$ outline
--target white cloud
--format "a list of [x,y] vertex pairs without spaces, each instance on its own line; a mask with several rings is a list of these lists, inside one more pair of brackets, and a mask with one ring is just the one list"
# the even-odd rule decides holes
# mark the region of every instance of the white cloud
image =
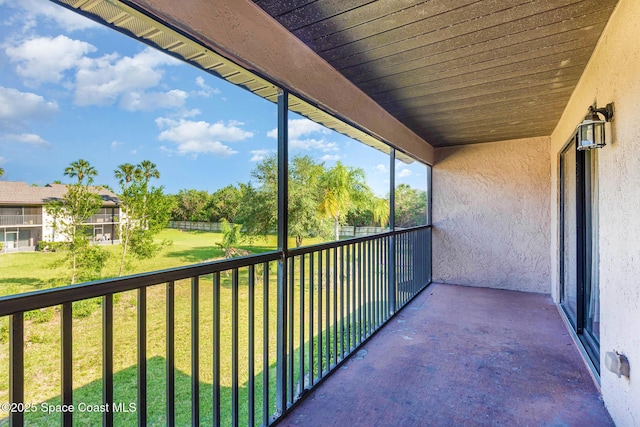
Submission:
[[23,18],[28,27],[36,27],[36,18],[41,18],[53,22],[63,29],[70,31],[81,30],[89,28],[103,28],[101,25],[77,13],[73,12],[51,2],[38,0],[22,0],[15,5],[19,5],[23,10],[27,12],[26,16]]
[[52,145],[43,139],[43,138],[36,134],[30,133],[25,133],[21,134],[9,134],[4,136],[3,139],[19,142],[20,143],[32,145],[36,147],[48,148]]
[[183,107],[188,96],[186,92],[174,89],[167,92],[131,92],[123,94],[119,105],[124,109],[130,111],[151,111],[160,108],[178,108]]
[[375,169],[380,172],[386,174],[388,173],[388,168],[386,165],[382,164],[379,164],[375,166]]
[[[163,53],[150,48],[147,48],[133,57],[120,57],[116,54],[105,55],[97,59],[85,58],[80,65],[76,78],[76,90],[74,98],[77,105],[111,105],[124,96],[131,93],[141,93],[159,84],[163,76],[163,71],[160,67],[167,65],[178,65],[179,61]],[[170,100],[174,103],[182,97],[170,91],[162,95],[150,95],[161,97],[166,104]],[[123,106],[135,107],[135,95],[131,98],[123,99]],[[183,94],[183,91],[175,91]]]
[[164,73],[163,66],[182,64],[181,62],[161,52],[148,48],[133,56],[121,56],[116,53],[106,54],[94,59],[86,55],[96,51],[94,45],[61,35],[54,38],[48,37],[39,37],[26,40],[5,50],[11,62],[16,64],[16,73],[25,79],[27,84],[58,83],[64,80],[72,84],[73,77],[65,79],[65,72],[72,71],[75,75],[75,85],[74,100],[77,105],[85,106],[94,105],[106,106],[119,103],[120,107],[129,111],[150,111],[162,108],[182,109],[189,94],[181,90],[156,91],[150,90],[160,84]]
[[26,79],[28,83],[38,84],[44,82],[60,82],[63,78],[63,73],[67,70],[78,67],[88,53],[96,51],[94,46],[83,41],[70,39],[62,34],[54,38],[48,37],[39,37],[26,40],[14,47],[8,47],[5,51],[11,62],[16,64],[16,73]]
[[184,109],[180,111],[178,116],[181,118],[186,118],[193,117],[197,116],[201,114],[201,112],[199,109],[195,108],[190,110]]
[[155,120],[159,128],[164,129],[159,135],[159,140],[164,141],[173,141],[177,146],[176,152],[181,155],[188,154],[192,154],[197,155],[203,153],[210,153],[221,156],[227,156],[238,153],[222,142],[238,142],[252,137],[253,133],[244,130],[240,128],[242,122],[230,121],[226,123],[221,121],[213,124],[203,121],[194,121],[182,119],[176,120],[165,118],[159,118]]
[[22,92],[12,88],[7,88],[0,86],[0,130],[25,128],[28,121],[46,119],[50,117],[58,111],[58,104],[52,101],[47,101],[41,96],[34,93],[26,92]]
[[288,121],[288,134],[290,139],[299,139],[304,136],[310,135],[317,132],[324,134],[331,133],[328,129],[321,125],[308,119],[296,119]]
[[175,150],[173,150],[163,145],[162,144],[159,148],[160,151],[164,153],[168,156],[170,157],[174,155],[172,154],[175,154]]
[[[294,119],[288,121],[288,129],[289,147],[307,150],[318,150],[324,152],[339,151],[337,144],[333,142],[326,141],[321,135],[329,134],[332,132],[320,124],[305,118],[306,119]],[[267,132],[267,136],[271,138],[277,138],[277,128]],[[320,138],[313,138],[314,134],[320,136]]]
[[341,157],[338,155],[330,155],[328,154],[321,157],[322,162],[323,161],[336,161],[340,159]]
[[251,150],[252,158],[251,156],[250,162],[256,162],[264,160],[269,154],[273,152],[273,150],[265,149],[261,149],[259,150]]
[[[288,121],[288,135],[289,139],[299,139],[304,136],[308,136],[315,133],[328,134],[331,132],[322,125],[305,118],[306,119],[293,119]],[[267,132],[267,136],[271,138],[277,138],[277,127]]]
[[0,157],[0,165],[5,164],[7,161],[7,159],[1,156]]
[[401,169],[398,176],[401,178],[407,177],[413,175],[412,171],[409,169]]
[[307,150],[318,150],[324,152],[338,151],[338,147],[336,143],[328,142],[323,139],[297,139],[289,138],[289,147]]
[[115,149],[120,146],[123,145],[123,142],[115,140],[110,143],[111,149]]
[[214,94],[219,94],[221,93],[219,89],[208,86],[205,82],[203,77],[201,76],[197,76],[195,82],[196,84],[201,90],[197,92],[198,95],[207,98]]

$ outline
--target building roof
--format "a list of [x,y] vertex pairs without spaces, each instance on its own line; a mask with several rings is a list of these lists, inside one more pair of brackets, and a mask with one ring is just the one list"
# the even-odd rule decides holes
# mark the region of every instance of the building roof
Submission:
[[[32,186],[27,183],[23,182],[0,181],[0,205],[43,205],[47,203],[61,199],[67,191],[66,185],[60,184],[48,184],[44,186]],[[114,193],[104,188],[92,187],[98,189],[98,193],[101,197],[105,206],[117,206],[119,201],[118,197]]]
[[[357,125],[382,141],[387,141],[428,162],[433,160],[433,147],[548,136],[553,132],[618,0],[557,0],[553,1],[507,0],[484,1],[474,0],[287,0],[237,0],[232,2],[153,0],[94,0],[55,0],[66,6],[252,91],[273,101],[277,93],[276,83],[324,110]],[[303,110],[298,112],[332,128],[331,118],[308,114]]]

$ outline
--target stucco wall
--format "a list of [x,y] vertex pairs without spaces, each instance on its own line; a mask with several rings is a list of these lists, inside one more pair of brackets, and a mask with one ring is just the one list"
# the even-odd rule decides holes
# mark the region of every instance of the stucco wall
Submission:
[[550,179],[549,138],[531,138],[525,140],[507,141],[436,149],[437,161],[433,169],[433,280],[436,282],[544,293],[550,293],[550,279],[549,234],[550,226],[549,203]]
[[[612,143],[599,150],[599,242],[601,310],[601,353],[614,350],[624,353],[630,361],[631,379],[619,378],[610,372],[601,363],[601,385],[605,403],[618,426],[640,426],[640,24],[640,0],[621,0],[613,14],[585,71],[557,127],[551,137],[552,179],[552,259],[558,260],[558,153],[586,112],[587,107],[597,100],[599,107],[614,101],[615,115],[612,124]],[[558,265],[554,263],[552,271],[555,298],[559,294]]]

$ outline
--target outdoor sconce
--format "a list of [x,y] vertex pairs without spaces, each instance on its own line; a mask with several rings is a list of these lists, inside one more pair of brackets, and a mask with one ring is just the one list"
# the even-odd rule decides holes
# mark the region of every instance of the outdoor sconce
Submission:
[[[595,103],[589,107],[589,111],[584,120],[577,126],[578,142],[577,148],[579,151],[588,150],[605,146],[605,123],[610,121],[613,116],[613,103],[609,103],[603,108],[597,108]],[[603,120],[600,115],[604,117]]]

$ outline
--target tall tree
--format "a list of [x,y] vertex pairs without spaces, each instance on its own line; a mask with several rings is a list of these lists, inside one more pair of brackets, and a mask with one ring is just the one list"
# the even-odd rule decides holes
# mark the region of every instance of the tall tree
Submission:
[[167,225],[171,211],[171,202],[163,193],[162,188],[149,187],[150,178],[160,178],[160,173],[152,162],[146,160],[135,166],[129,163],[119,165],[113,173],[119,182],[120,190],[119,196],[123,215],[120,224],[121,255],[120,260],[119,275],[123,275],[128,256],[131,252],[136,258],[150,258],[163,246],[153,243],[153,236]]
[[240,221],[249,237],[258,236],[266,236],[276,231],[278,214],[277,204],[278,184],[277,159],[274,154],[257,163],[251,174],[255,185],[251,182],[245,185],[241,185],[242,198],[241,211],[239,215]]
[[232,185],[229,185],[214,192],[210,197],[206,207],[207,214],[209,221],[216,222],[222,221],[223,218],[232,223],[239,223],[238,216],[240,212],[242,193],[241,189]]
[[121,188],[129,188],[131,184],[134,179],[139,178],[140,170],[130,163],[125,163],[118,166],[114,173],[116,179],[118,179]]
[[73,178],[77,178],[77,185],[89,185],[93,183],[95,175],[97,177],[97,172],[95,168],[89,164],[89,162],[83,159],[78,160],[73,162],[66,168],[65,167],[64,175]]
[[[327,234],[327,223],[318,214],[318,206],[321,200],[321,189],[320,184],[325,171],[323,164],[317,162],[308,156],[296,156],[291,161],[289,169],[288,208],[288,234],[296,239],[296,246],[301,246],[304,238]],[[278,182],[277,159],[273,154],[257,164],[252,173],[255,183],[242,187],[243,195],[240,219],[245,228],[248,235],[253,236],[261,235],[265,236],[275,231],[277,227],[277,208]]]
[[375,223],[384,228],[388,223],[390,215],[390,205],[388,200],[380,197],[373,196],[370,202],[371,210],[373,218],[374,223]]
[[139,224],[135,224],[137,209],[141,208],[136,202],[136,191],[133,186],[135,182],[140,181],[140,170],[130,163],[125,163],[117,166],[114,174],[119,183],[120,189],[121,218],[119,235],[121,243],[120,265],[119,270],[119,276],[123,275],[126,260],[131,242],[132,236],[135,229]]
[[294,236],[297,248],[302,245],[303,239],[316,236],[331,237],[331,225],[322,216],[318,215],[318,207],[321,202],[322,191],[320,186],[325,170],[323,163],[319,163],[309,156],[295,156],[292,161],[289,170],[288,208],[289,218],[288,231],[290,236]]
[[322,199],[319,206],[319,210],[321,214],[332,219],[334,224],[334,239],[339,241],[339,227],[342,216],[345,215],[352,204],[356,203],[366,197],[365,190],[367,187],[364,180],[364,171],[360,168],[347,167],[338,161],[335,166],[326,172],[323,177],[321,185],[322,191]]
[[181,189],[177,194],[173,196],[174,202],[173,210],[171,215],[174,220],[183,221],[208,221],[209,219],[206,209],[210,199],[209,193],[203,190],[187,189]]
[[395,190],[395,226],[402,228],[417,226],[426,224],[427,216],[427,192],[412,187],[407,184],[399,184]]
[[97,170],[85,160],[81,159],[70,164],[64,171],[64,175],[77,178],[77,183],[66,185],[67,191],[60,201],[52,202],[50,207],[53,212],[57,229],[65,236],[66,240],[62,246],[69,254],[68,258],[70,262],[72,271],[71,284],[75,283],[79,271],[98,273],[104,264],[107,256],[98,248],[92,248],[89,243],[90,231],[85,222],[102,207],[102,201],[97,188],[89,186],[97,174]]
[[136,168],[136,173],[142,177],[142,183],[146,190],[148,190],[148,185],[151,179],[151,178],[160,179],[160,173],[157,168],[156,164],[148,160],[143,160]]

